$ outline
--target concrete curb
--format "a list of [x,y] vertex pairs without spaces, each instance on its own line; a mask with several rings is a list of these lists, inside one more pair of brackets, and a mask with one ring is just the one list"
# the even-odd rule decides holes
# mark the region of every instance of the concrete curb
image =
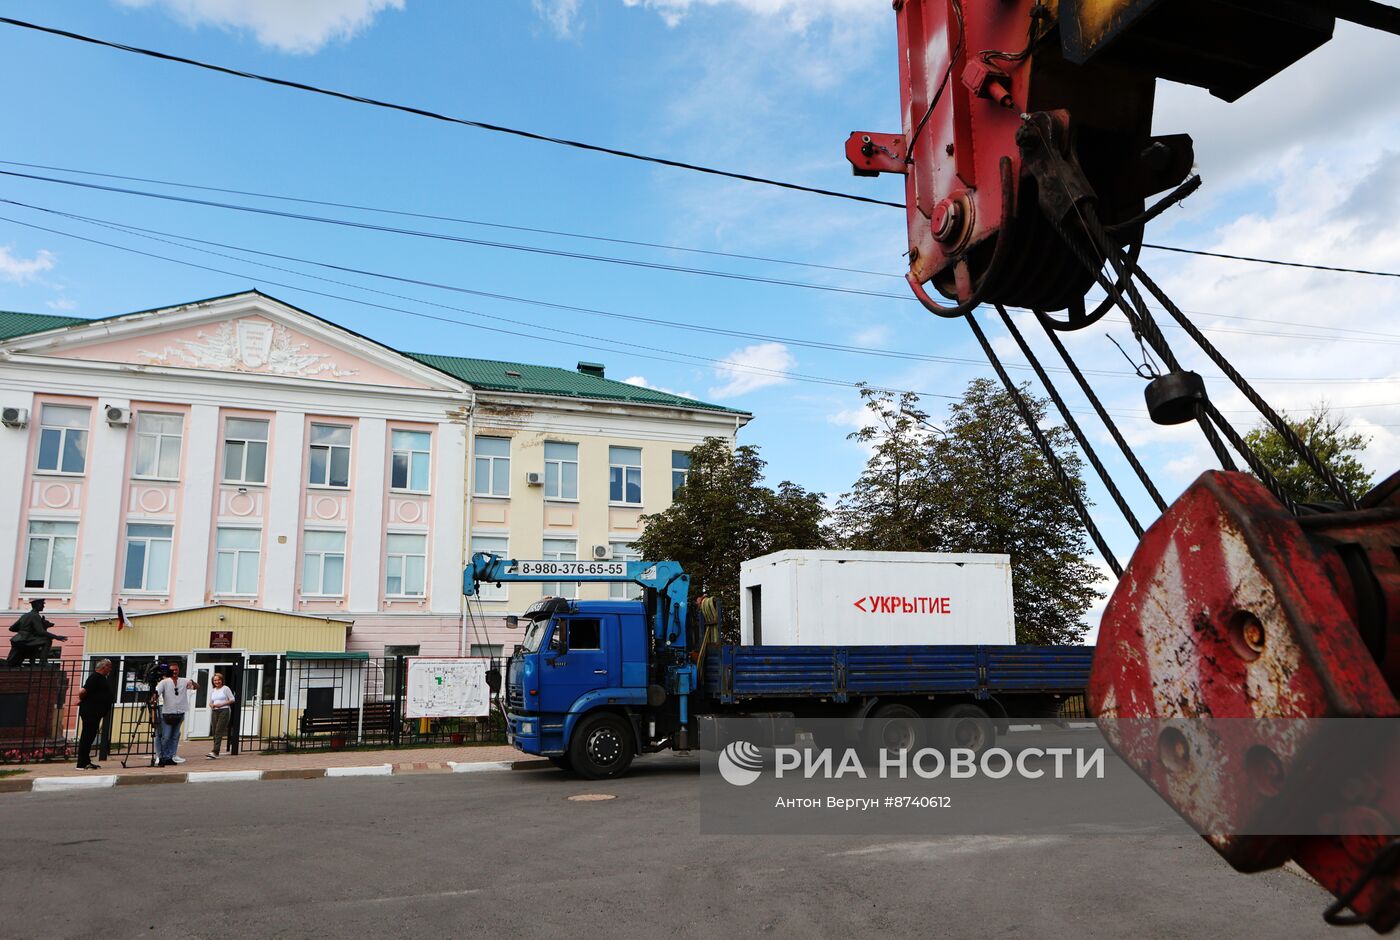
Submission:
[[186,783],[209,783],[251,781],[261,780],[263,774],[263,770],[246,770],[213,771],[201,772],[187,772],[186,777]]
[[495,762],[448,762],[452,772],[459,773],[505,771],[513,769],[514,761],[497,761]]
[[54,777],[36,778],[32,781],[32,792],[44,792],[58,790],[97,789],[114,787],[118,779],[116,775],[95,775],[89,776]]
[[80,776],[42,777],[23,779],[0,778],[0,792],[44,792],[169,784],[318,779],[327,777],[400,776],[422,775],[426,773],[469,773],[511,771],[528,771],[550,769],[553,765],[545,758],[505,761],[445,762],[443,767],[424,770],[409,764],[383,764],[345,767],[262,769],[175,772],[163,774],[96,775]]
[[330,767],[325,769],[325,776],[330,777],[379,776],[393,775],[394,765],[390,763],[376,765],[341,767]]

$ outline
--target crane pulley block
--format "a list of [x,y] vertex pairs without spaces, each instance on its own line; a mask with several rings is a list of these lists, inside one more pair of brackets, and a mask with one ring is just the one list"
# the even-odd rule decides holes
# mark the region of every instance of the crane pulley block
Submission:
[[[1155,80],[1159,78],[1203,86],[1231,101],[1330,39],[1336,15],[1386,20],[1367,0],[1011,0],[975,4],[960,0],[896,0],[902,115],[901,134],[854,132],[845,149],[856,175],[904,174],[909,252],[908,282],[925,307],[942,316],[960,316],[981,303],[1001,303],[1046,311],[1071,310],[1071,321],[1093,322],[1083,315],[1084,296],[1099,280],[1084,262],[1084,251],[1066,243],[1088,215],[1050,220],[1043,214],[1044,190],[1065,184],[1028,155],[1039,142],[1027,137],[1027,127],[1044,136],[1044,115],[1055,114],[1062,156],[1076,169],[1093,200],[1093,226],[1103,225],[1124,246],[1140,243],[1145,199],[1178,185],[1190,170],[1194,155],[1187,135],[1151,135]],[[924,285],[929,284],[950,302],[936,301]]]
[[1113,748],[1238,870],[1255,871],[1294,860],[1377,930],[1389,930],[1400,920],[1400,733],[1400,473],[1372,491],[1356,511],[1318,512],[1294,518],[1257,480],[1246,474],[1208,471],[1146,533],[1102,617],[1089,692],[1090,707]]

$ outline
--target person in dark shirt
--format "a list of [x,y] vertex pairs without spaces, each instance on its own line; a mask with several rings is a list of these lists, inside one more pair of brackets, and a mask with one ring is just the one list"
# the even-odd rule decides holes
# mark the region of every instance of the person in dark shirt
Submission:
[[91,748],[103,721],[113,705],[114,697],[108,677],[112,673],[113,665],[110,659],[102,659],[95,664],[93,673],[88,677],[79,693],[79,714],[81,726],[78,744],[77,768],[91,770],[100,769],[100,765],[93,764],[91,760]]

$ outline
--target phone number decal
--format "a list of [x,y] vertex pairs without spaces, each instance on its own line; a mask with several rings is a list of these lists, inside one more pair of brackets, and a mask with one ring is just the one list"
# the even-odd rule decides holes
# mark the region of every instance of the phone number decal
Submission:
[[559,577],[596,576],[626,576],[626,562],[548,561],[522,561],[512,569],[508,569],[508,573],[530,576],[542,575]]

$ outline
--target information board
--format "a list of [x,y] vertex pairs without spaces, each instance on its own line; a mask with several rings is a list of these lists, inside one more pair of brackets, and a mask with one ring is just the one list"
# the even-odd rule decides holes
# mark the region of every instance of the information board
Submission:
[[408,658],[407,663],[407,678],[404,716],[410,718],[439,718],[483,716],[489,714],[489,690],[486,683],[486,674],[490,661],[484,658]]

